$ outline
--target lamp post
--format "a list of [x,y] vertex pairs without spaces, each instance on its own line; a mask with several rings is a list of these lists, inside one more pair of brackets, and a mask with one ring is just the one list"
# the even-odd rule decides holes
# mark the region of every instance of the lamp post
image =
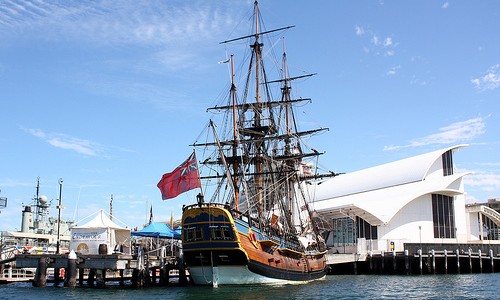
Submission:
[[59,253],[60,249],[60,223],[61,219],[62,201],[62,188],[63,180],[61,177],[59,180],[59,188],[60,186],[59,193],[59,200],[57,208],[58,208],[58,218],[57,235],[56,254],[61,254]]

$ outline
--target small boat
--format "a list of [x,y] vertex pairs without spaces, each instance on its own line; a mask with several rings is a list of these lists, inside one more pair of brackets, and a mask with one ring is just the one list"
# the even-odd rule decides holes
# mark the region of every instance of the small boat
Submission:
[[[165,174],[159,184],[163,199],[167,199],[193,188],[200,188],[196,202],[183,208],[182,221],[182,241],[184,260],[194,284],[205,285],[230,285],[305,282],[322,278],[327,274],[325,245],[318,219],[308,205],[310,192],[306,189],[311,181],[336,174],[317,174],[314,162],[321,153],[304,143],[305,138],[329,130],[325,128],[299,131],[294,106],[306,104],[310,99],[293,97],[291,84],[298,79],[304,79],[314,74],[292,77],[288,75],[286,53],[283,54],[283,64],[278,79],[268,80],[264,65],[263,40],[268,34],[288,30],[294,26],[266,31],[260,31],[260,15],[258,2],[254,1],[254,33],[244,37],[229,40],[222,43],[250,40],[249,68],[245,69],[242,81],[246,83],[242,95],[238,95],[235,81],[234,56],[229,59],[231,74],[231,85],[224,103],[208,109],[221,119],[216,125],[212,118],[206,128],[207,141],[195,141],[192,155],[173,172]],[[201,153],[204,157],[198,161],[196,155]]]

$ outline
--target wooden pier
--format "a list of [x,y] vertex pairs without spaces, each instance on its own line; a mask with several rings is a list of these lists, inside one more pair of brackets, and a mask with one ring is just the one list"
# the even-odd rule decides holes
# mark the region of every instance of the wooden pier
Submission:
[[[35,287],[46,287],[48,282],[53,282],[55,287],[62,283],[67,287],[73,288],[77,286],[84,286],[85,282],[87,286],[101,288],[106,286],[106,282],[113,281],[118,282],[120,286],[125,286],[125,281],[130,279],[132,287],[142,287],[154,285],[168,286],[173,273],[178,279],[178,283],[182,285],[189,283],[181,259],[175,256],[165,256],[166,251],[154,251],[165,254],[157,256],[144,254],[140,246],[136,255],[126,255],[118,253],[112,254],[82,255],[71,252],[67,254],[20,254],[15,256],[16,269],[25,268],[36,268],[36,272],[32,282]],[[49,278],[47,269],[53,269],[53,278]],[[109,277],[110,272],[116,276]],[[106,253],[107,249],[102,252]]]
[[400,252],[392,251],[386,252],[382,251],[378,253],[370,252],[362,255],[356,254],[331,254],[336,255],[345,256],[345,259],[334,259],[330,264],[331,268],[329,274],[395,274],[399,275],[438,274],[481,273],[485,273],[500,272],[500,256],[494,253],[493,249],[484,250],[479,247],[473,248],[474,245],[458,248],[456,244],[454,249],[449,245],[436,245],[436,249],[429,247],[423,247],[424,251],[410,247],[413,251],[408,249]]

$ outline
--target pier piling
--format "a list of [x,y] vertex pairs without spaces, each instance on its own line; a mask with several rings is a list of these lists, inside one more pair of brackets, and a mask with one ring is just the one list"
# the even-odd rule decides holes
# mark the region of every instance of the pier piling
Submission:
[[[105,287],[106,275],[106,269],[97,269],[95,270],[96,278],[96,286],[99,288],[103,288]],[[98,251],[99,255],[107,255],[108,253],[107,244],[99,244],[99,246]]]
[[393,269],[394,273],[396,273],[397,269],[396,257],[396,253],[393,249],[392,252]]
[[432,266],[432,270],[433,274],[436,274],[436,264],[435,251],[433,248],[431,251]]
[[444,249],[444,266],[445,274],[449,273],[448,272],[448,258],[447,251],[448,250]]
[[491,249],[490,248],[489,253],[491,265],[491,272],[494,272],[494,267],[493,250]]
[[409,275],[410,274],[410,270],[409,255],[409,251],[407,250],[404,251],[405,261],[405,269],[406,275]]
[[478,251],[479,263],[480,274],[481,272],[482,274],[482,252],[480,248]]
[[420,249],[418,249],[419,265],[420,274],[422,275],[423,273],[423,267],[422,254],[422,250]]
[[79,286],[83,286],[84,282],[84,275],[85,269],[83,268],[79,268],[79,279],[78,277],[79,282]]
[[36,274],[33,282],[33,286],[38,287],[46,287],[47,279],[47,265],[49,264],[49,260],[51,260],[47,257],[40,257],[38,261],[38,264]]
[[381,251],[381,266],[382,272],[385,272],[385,252],[383,251]]
[[65,273],[65,286],[71,288],[75,288],[76,286],[77,266],[77,256],[76,254],[72,249],[68,256],[68,264],[67,269]]
[[472,251],[470,247],[468,250],[469,266],[469,270],[471,274],[473,272],[472,259]]

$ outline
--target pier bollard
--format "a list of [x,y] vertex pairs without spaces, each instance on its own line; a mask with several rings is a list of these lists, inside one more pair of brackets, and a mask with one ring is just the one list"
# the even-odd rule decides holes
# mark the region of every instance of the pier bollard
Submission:
[[381,273],[383,274],[385,271],[385,252],[383,251],[381,251]]
[[482,273],[482,253],[481,249],[478,249],[479,265],[480,273]]
[[393,269],[394,273],[396,273],[397,269],[396,257],[396,253],[393,249],[392,253]]
[[409,251],[408,250],[404,250],[405,262],[405,269],[406,275],[409,275],[410,273],[409,255]]
[[472,267],[473,267],[472,264],[472,252],[471,248],[468,249],[469,265],[470,273],[472,273],[473,272]]
[[459,249],[456,249],[457,267],[457,273],[460,274],[460,254]]
[[373,255],[372,251],[369,251],[369,261],[370,273],[373,273]]
[[33,282],[33,286],[38,287],[46,287],[47,279],[47,274],[46,276],[47,271],[47,267],[49,263],[49,258],[43,256],[39,258],[36,272],[35,277]]
[[420,273],[422,276],[423,272],[423,268],[422,255],[422,250],[420,249],[418,249],[417,254],[418,252],[419,260],[419,265]]
[[75,288],[76,286],[77,265],[77,256],[73,249],[71,251],[68,256],[68,262],[67,269],[65,273],[65,281],[64,286],[71,288]]
[[491,265],[491,271],[493,274],[494,270],[494,261],[493,250],[491,249],[490,248],[489,253]]
[[433,274],[436,274],[436,267],[435,254],[435,250],[433,249],[431,250],[432,262],[432,270]]
[[444,262],[445,274],[449,273],[448,272],[448,256],[447,251],[448,250],[444,249]]

